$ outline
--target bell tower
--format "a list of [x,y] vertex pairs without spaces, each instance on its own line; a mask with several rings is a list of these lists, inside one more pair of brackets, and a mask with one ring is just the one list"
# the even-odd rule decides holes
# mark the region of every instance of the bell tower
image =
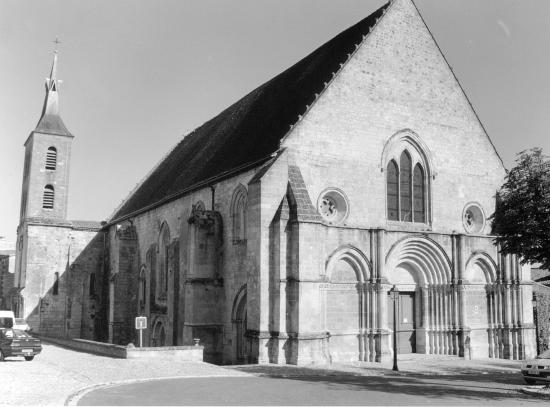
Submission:
[[45,83],[46,93],[41,116],[36,127],[30,134],[25,143],[25,156],[20,217],[20,225],[28,218],[45,218],[57,220],[66,220],[67,214],[69,171],[69,166],[73,136],[66,127],[59,114],[59,86],[61,81],[57,79],[57,69],[58,53],[57,48],[54,52],[53,62],[50,74]]

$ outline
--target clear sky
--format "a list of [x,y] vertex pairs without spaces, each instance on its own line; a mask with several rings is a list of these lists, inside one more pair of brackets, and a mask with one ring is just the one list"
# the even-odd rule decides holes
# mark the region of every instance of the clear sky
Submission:
[[[383,4],[385,0],[106,0],[83,1],[39,0],[32,1],[0,0],[0,138],[1,144],[0,175],[2,182],[0,205],[0,235],[13,241],[18,224],[25,141],[39,119],[44,97],[44,80],[50,72],[55,37],[60,37],[58,77],[64,81],[60,88],[61,115],[68,128],[75,136],[72,153],[69,210],[69,219],[100,220],[106,219],[133,187],[187,132],[203,123],[259,85],[279,73],[340,32],[366,16]],[[550,153],[550,81],[547,76],[550,71],[550,0],[416,0],[417,5],[475,108],[506,166],[510,168],[518,151],[537,146]]]

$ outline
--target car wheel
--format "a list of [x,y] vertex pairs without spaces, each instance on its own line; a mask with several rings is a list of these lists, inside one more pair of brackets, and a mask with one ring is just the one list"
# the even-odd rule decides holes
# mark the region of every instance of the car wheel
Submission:
[[536,380],[528,378],[524,378],[524,380],[527,384],[531,385],[536,383]]
[[26,361],[32,361],[34,358],[34,356],[26,356],[24,357]]

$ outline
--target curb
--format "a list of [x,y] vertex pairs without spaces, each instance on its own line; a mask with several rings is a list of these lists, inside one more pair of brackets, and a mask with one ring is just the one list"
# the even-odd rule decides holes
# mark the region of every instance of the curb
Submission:
[[109,388],[129,384],[141,383],[154,381],[175,379],[198,378],[234,377],[248,377],[253,375],[242,373],[242,375],[227,375],[221,374],[199,375],[172,376],[137,379],[131,379],[109,382],[87,386],[74,392],[67,397],[63,405],[66,406],[76,406],[80,400],[82,398],[89,393],[96,390]]
[[536,396],[540,398],[546,398],[550,399],[550,387],[548,387],[544,385],[537,385],[535,386],[530,386],[524,387],[521,389],[521,393],[522,392],[529,395]]

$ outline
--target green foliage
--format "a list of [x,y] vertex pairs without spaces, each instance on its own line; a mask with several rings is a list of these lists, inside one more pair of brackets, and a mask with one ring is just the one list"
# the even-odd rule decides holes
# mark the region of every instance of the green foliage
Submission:
[[522,263],[541,263],[543,268],[550,268],[550,162],[539,147],[529,150],[520,152],[516,160],[516,166],[506,174],[505,182],[497,194],[495,213],[491,217],[493,224],[493,234],[497,235],[496,242],[501,245],[501,249],[504,254],[516,254],[522,257]]

